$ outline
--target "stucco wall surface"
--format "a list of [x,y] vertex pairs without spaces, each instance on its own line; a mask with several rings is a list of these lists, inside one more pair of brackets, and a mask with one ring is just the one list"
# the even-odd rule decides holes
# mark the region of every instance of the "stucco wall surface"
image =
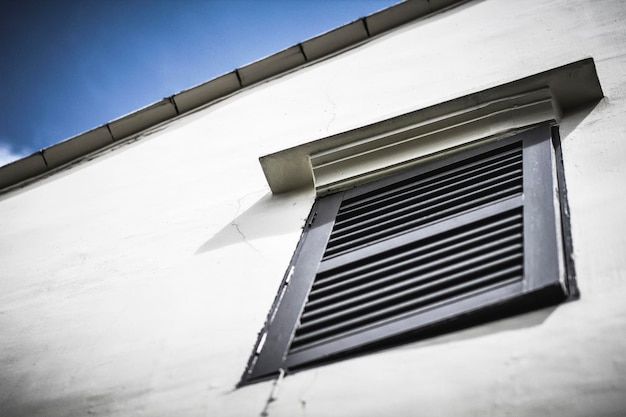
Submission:
[[[626,210],[623,182],[626,177],[626,78],[626,3],[619,1],[548,1],[478,0],[403,27],[352,50],[249,89],[213,105],[148,132],[136,139],[21,189],[0,196],[0,415],[5,416],[243,416],[266,413],[272,416],[467,416],[512,415],[623,416],[626,412]],[[578,281],[582,296],[578,301],[291,375],[280,382],[274,401],[268,402],[274,381],[235,388],[295,247],[314,196],[312,191],[271,196],[257,160],[259,156],[475,92],[590,56],[594,58],[605,98],[595,106],[567,116],[561,126]]]

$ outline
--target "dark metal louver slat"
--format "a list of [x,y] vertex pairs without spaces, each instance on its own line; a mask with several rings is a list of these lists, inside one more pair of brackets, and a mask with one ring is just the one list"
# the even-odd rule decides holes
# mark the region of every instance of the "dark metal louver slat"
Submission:
[[[376,260],[380,267],[378,271],[371,268],[368,273],[371,279],[316,299],[313,292],[303,311],[300,325],[291,344],[291,349],[301,349],[331,338],[341,337],[345,334],[408,314],[416,314],[437,304],[448,302],[475,292],[492,289],[496,286],[521,279],[523,270],[522,223],[519,212],[508,212],[507,217],[509,227],[504,227],[499,231],[483,227],[485,223],[503,224],[501,216],[479,222],[474,226],[480,233],[468,233],[467,228],[452,230],[434,240],[452,240],[457,243],[446,250],[438,249],[434,244],[434,249],[429,255],[428,246],[433,247],[432,242],[425,242],[425,251],[406,267],[387,274],[390,264]],[[397,250],[389,254],[391,260],[398,256]],[[418,248],[422,242],[417,242],[412,248]]]
[[409,219],[419,217],[421,213],[438,211],[437,209],[449,207],[460,201],[471,201],[472,199],[495,194],[499,191],[514,189],[521,191],[521,168],[503,173],[495,172],[465,180],[425,192],[416,198],[404,201],[400,204],[377,210],[362,216],[349,224],[336,224],[330,239],[331,244],[348,240],[354,237],[367,234],[372,230],[385,228],[389,225],[403,223],[405,219]]
[[343,236],[341,240],[329,241],[324,257],[326,258],[350,251],[371,243],[397,235],[416,228],[427,225],[450,216],[459,214],[486,204],[495,202],[522,192],[521,176],[503,183],[495,184],[485,188],[476,190],[470,193],[458,196],[423,209],[406,216],[401,216],[391,221],[381,223],[362,231],[349,236]]
[[[504,235],[518,228],[515,224],[482,236],[473,237],[467,241],[454,242],[448,247],[444,246],[438,247],[431,244],[423,250],[408,250],[406,256],[403,252],[401,257],[393,255],[392,260],[380,261],[365,265],[355,272],[349,271],[330,276],[326,281],[332,279],[332,284],[323,286],[314,286],[309,294],[309,308],[323,302],[323,297],[330,295],[335,297],[347,288],[352,288],[363,285],[370,286],[377,285],[378,281],[385,283],[394,272],[405,270],[413,265],[419,265],[430,260],[430,264],[447,262],[451,255],[461,256],[455,252],[472,245],[480,245],[481,250],[485,250],[485,243],[492,239],[507,239]],[[508,239],[513,239],[517,236],[509,236]],[[381,276],[386,277],[380,280]]]
[[400,303],[386,304],[385,308],[376,310],[367,314],[358,316],[350,320],[342,321],[330,326],[307,333],[301,334],[297,333],[291,345],[292,350],[300,349],[312,344],[317,343],[333,338],[342,337],[355,331],[359,331],[366,327],[402,317],[408,314],[415,314],[444,303],[452,303],[463,297],[473,296],[476,292],[495,288],[496,284],[503,285],[522,280],[522,265],[509,266],[487,275],[481,275],[476,278],[458,281],[453,285],[444,288],[424,295],[418,294],[405,294],[412,296]]
[[334,240],[338,237],[363,228],[381,221],[393,218],[395,216],[403,215],[430,204],[436,204],[456,196],[476,190],[514,178],[521,178],[521,161],[517,161],[508,166],[500,167],[487,172],[477,173],[469,173],[463,178],[452,178],[444,184],[434,184],[416,191],[415,195],[407,196],[403,199],[394,203],[386,202],[378,207],[365,210],[349,220],[335,223],[335,229],[333,233]]
[[387,187],[352,198],[343,202],[340,208],[324,254],[324,259],[336,256],[432,223],[503,199],[515,195],[521,195],[523,190],[522,159],[522,150],[519,142],[490,152]]
[[369,204],[399,195],[403,195],[406,190],[411,190],[421,186],[423,184],[435,181],[441,178],[481,166],[485,166],[500,161],[508,161],[521,157],[521,146],[519,142],[514,144],[486,153],[474,158],[464,160],[456,164],[450,165],[438,170],[402,181],[394,183],[382,189],[380,189],[351,198],[344,201],[337,215],[339,221],[344,217],[350,216],[361,207],[367,207]]
[[399,282],[367,292],[358,293],[350,291],[342,294],[334,302],[315,309],[311,309],[302,316],[302,324],[299,330],[303,332],[311,328],[323,327],[324,323],[355,315],[361,312],[370,311],[374,306],[384,304],[414,293],[434,287],[443,286],[455,281],[464,279],[471,275],[500,267],[509,262],[519,260],[521,244],[516,244],[467,261],[463,263],[422,275],[403,274],[394,276]]
[[[480,179],[489,176],[497,175],[517,169],[521,169],[521,154],[518,149],[517,152],[494,160],[485,161],[481,160],[477,163],[451,170],[447,170],[433,176],[429,176],[421,179],[414,184],[406,185],[400,190],[392,189],[375,197],[371,196],[364,200],[353,201],[349,204],[344,203],[341,208],[336,221],[336,227],[342,228],[354,223],[358,223],[365,216],[373,215],[382,210],[393,210],[393,208],[406,202],[421,198],[427,193],[438,190],[442,192],[445,188]],[[345,208],[348,204],[351,208]]]
[[335,300],[346,300],[353,303],[359,299],[359,295],[367,291],[373,291],[381,287],[383,292],[391,291],[402,277],[412,276],[428,278],[428,272],[434,270],[438,273],[445,273],[452,269],[465,266],[466,265],[456,263],[468,258],[468,263],[473,263],[482,260],[480,256],[485,254],[489,257],[506,254],[511,247],[518,249],[521,244],[522,237],[520,229],[518,233],[503,237],[496,240],[484,242],[474,246],[474,242],[465,244],[459,244],[448,250],[437,253],[426,253],[419,257],[396,267],[388,267],[378,271],[373,271],[368,274],[356,277],[342,290],[338,288],[320,293],[310,292],[309,301],[303,315],[303,320],[318,312],[318,306],[330,305]]
[[[367,263],[361,259],[355,262],[324,262],[319,266],[317,276],[312,288],[314,292],[336,284],[348,281],[351,277],[362,275],[373,269],[381,269],[388,265],[398,265],[406,259],[412,259],[424,252],[434,253],[438,250],[466,241],[472,241],[477,238],[482,239],[491,236],[499,236],[517,227],[523,217],[521,211],[517,210],[512,212],[504,211],[498,215],[491,214],[487,222],[478,222],[472,223],[472,227],[462,226],[457,226],[457,233],[449,236],[443,235],[421,240],[417,243],[407,246],[406,250],[383,254],[377,253],[369,257]],[[510,203],[515,207],[515,200]]]

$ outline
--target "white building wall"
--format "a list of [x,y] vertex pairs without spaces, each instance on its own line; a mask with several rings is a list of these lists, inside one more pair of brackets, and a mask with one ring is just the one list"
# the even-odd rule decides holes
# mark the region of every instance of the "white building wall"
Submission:
[[[347,52],[250,89],[145,134],[136,140],[0,198],[0,416],[162,415],[217,416],[259,415],[264,409],[270,416],[487,415],[621,416],[626,413],[626,201],[624,191],[626,147],[626,3],[615,1],[478,0],[408,25]],[[295,246],[314,197],[313,191],[271,196],[257,160],[259,156],[448,100],[592,56],[606,97],[594,107],[564,118],[561,131],[581,300],[285,377],[273,402],[268,403],[273,381],[235,389]]]

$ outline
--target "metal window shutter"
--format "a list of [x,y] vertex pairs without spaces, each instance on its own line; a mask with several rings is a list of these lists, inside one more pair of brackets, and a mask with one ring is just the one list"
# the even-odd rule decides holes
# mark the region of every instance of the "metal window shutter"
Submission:
[[566,290],[561,281],[558,235],[554,206],[550,127],[544,125],[516,136],[458,152],[409,172],[319,199],[311,215],[312,226],[303,234],[291,272],[280,292],[258,355],[254,358],[248,378],[252,379],[275,373],[279,368],[296,369],[413,333],[510,302],[537,297],[555,302],[564,298]]

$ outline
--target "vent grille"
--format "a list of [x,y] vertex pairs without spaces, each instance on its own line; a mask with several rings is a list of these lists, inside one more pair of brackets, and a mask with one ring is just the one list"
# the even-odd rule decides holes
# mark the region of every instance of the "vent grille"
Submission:
[[406,232],[468,211],[522,193],[522,151],[521,142],[489,152],[376,190],[345,200],[338,212],[335,224],[324,254],[324,260]]
[[559,252],[569,238],[566,218],[562,220],[555,211],[555,200],[562,184],[558,142],[552,140],[553,125],[547,122],[504,138],[469,147],[456,149],[454,153],[377,181],[318,198],[311,211],[311,215],[250,360],[242,381],[246,383],[271,377],[282,371],[291,372],[455,330],[558,303],[578,295],[569,262],[562,262],[572,254]]
[[399,318],[419,313],[446,303],[523,279],[523,227],[521,208],[496,216],[490,217],[450,231],[385,252],[359,262],[345,265],[316,276],[290,348],[293,352]]

